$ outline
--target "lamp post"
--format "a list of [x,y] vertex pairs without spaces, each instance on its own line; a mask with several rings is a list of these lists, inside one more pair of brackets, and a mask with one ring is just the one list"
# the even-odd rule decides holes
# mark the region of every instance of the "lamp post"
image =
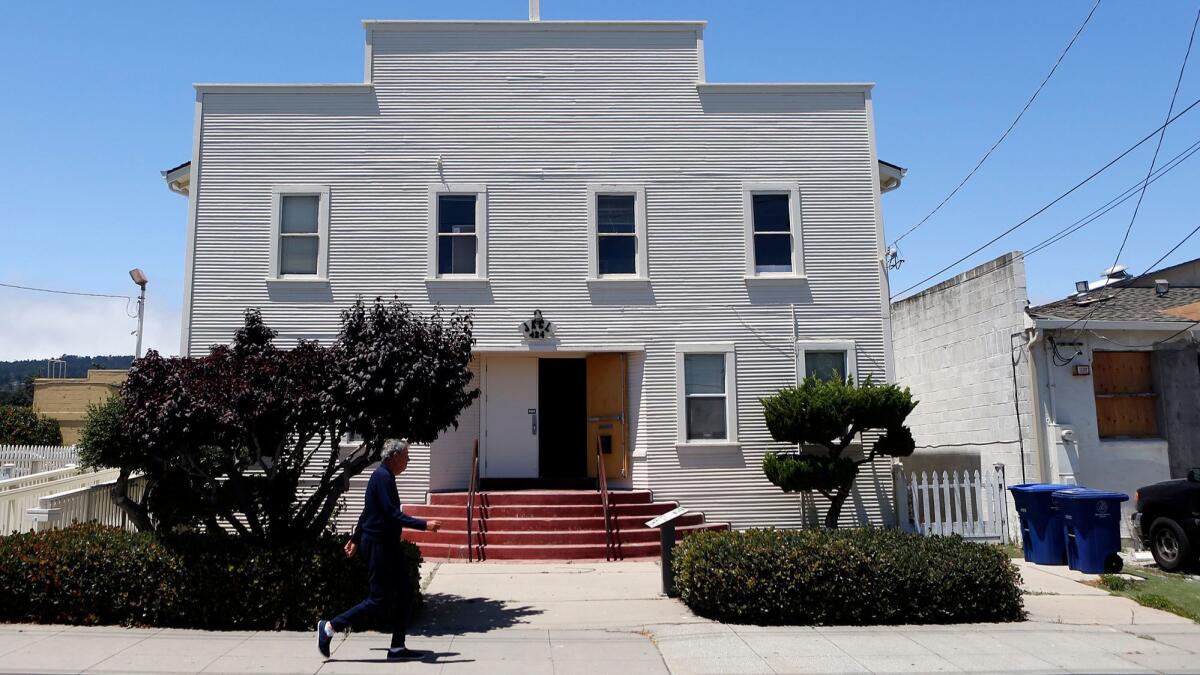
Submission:
[[137,340],[136,339],[135,359],[140,358],[142,351],[143,321],[144,317],[145,295],[148,279],[140,268],[135,268],[129,271],[129,274],[134,283],[140,287],[140,292],[138,300],[137,311],[138,324],[136,332]]

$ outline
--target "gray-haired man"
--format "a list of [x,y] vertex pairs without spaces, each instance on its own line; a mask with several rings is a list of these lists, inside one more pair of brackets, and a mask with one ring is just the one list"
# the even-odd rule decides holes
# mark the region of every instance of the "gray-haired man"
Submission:
[[364,615],[391,618],[393,632],[388,660],[419,658],[423,654],[405,648],[405,636],[412,581],[409,577],[400,548],[403,527],[434,531],[440,530],[441,522],[434,520],[427,521],[407,515],[401,510],[394,478],[405,470],[409,461],[408,443],[389,439],[384,444],[381,463],[371,475],[366,490],[364,507],[354,532],[345,547],[346,556],[351,557],[361,548],[369,563],[369,594],[366,599],[330,621],[318,621],[318,650],[328,658],[331,639],[336,631],[343,630],[359,622]]

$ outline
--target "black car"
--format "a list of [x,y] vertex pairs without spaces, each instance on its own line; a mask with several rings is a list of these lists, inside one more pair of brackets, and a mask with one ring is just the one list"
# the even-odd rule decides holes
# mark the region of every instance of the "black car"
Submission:
[[1191,469],[1186,479],[1164,481],[1139,489],[1135,495],[1136,513],[1132,514],[1133,531],[1150,550],[1160,568],[1167,571],[1179,571],[1195,565],[1200,554],[1200,469]]

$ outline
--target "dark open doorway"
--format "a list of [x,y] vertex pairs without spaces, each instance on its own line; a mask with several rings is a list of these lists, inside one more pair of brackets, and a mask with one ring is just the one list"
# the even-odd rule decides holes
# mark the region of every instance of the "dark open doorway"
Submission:
[[540,428],[539,433],[539,472],[542,479],[586,479],[587,413],[586,360],[574,358],[541,358],[539,362],[538,389]]

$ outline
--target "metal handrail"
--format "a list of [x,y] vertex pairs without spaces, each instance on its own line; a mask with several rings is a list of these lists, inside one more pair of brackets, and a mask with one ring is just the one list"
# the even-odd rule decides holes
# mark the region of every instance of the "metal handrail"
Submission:
[[466,528],[466,542],[468,554],[468,562],[474,562],[473,527],[475,500],[478,486],[479,470],[479,442],[476,438],[473,445],[472,456],[471,473],[467,499]]
[[602,450],[602,442],[597,438],[596,453],[598,488],[601,497],[606,539],[606,560],[618,560],[619,554],[614,532],[615,528],[610,512],[610,497],[607,485],[606,472]]

